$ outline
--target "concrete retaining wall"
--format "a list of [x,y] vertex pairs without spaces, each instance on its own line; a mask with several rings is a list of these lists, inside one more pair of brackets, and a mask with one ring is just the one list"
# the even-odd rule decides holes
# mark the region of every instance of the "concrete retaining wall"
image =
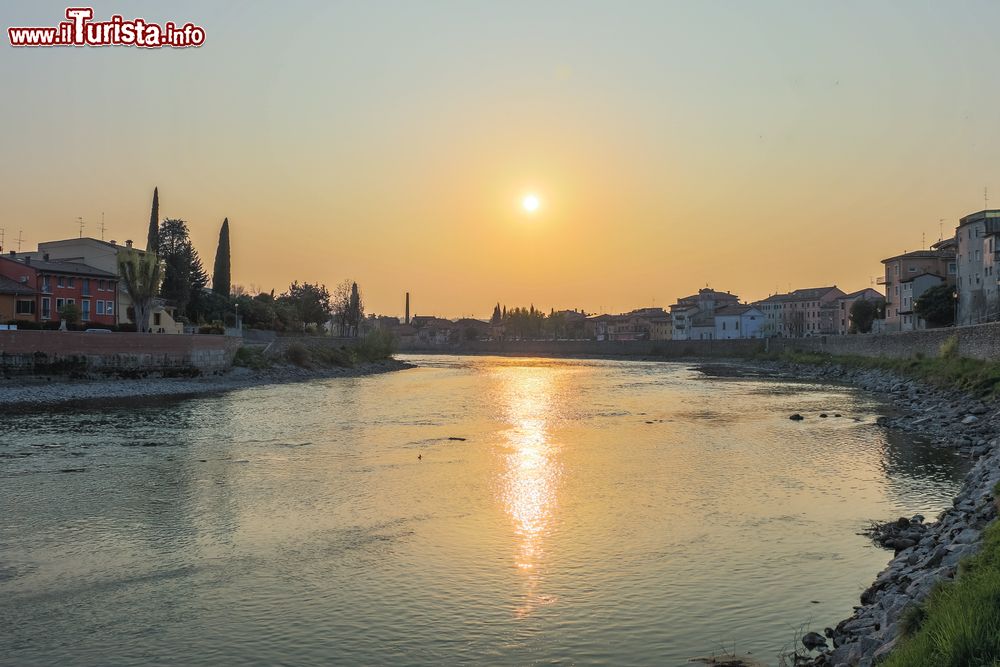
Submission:
[[0,331],[0,369],[4,374],[69,375],[121,375],[138,373],[167,374],[186,374],[209,373],[224,370],[230,367],[242,340],[233,337],[213,335],[177,335],[125,333],[98,333],[20,330],[16,331]]

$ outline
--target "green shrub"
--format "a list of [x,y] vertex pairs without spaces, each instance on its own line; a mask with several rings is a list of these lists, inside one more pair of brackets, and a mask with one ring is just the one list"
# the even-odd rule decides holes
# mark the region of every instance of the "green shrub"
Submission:
[[379,330],[374,330],[363,338],[353,349],[355,358],[360,361],[376,361],[390,358],[396,350],[396,341],[394,336],[390,333]]
[[957,335],[952,335],[941,344],[940,351],[940,357],[943,359],[953,359],[958,358],[958,344],[959,344]]
[[267,368],[271,365],[270,361],[265,355],[261,349],[244,346],[241,346],[237,351],[234,358],[233,365],[243,367],[259,370]]
[[310,354],[308,349],[305,345],[296,342],[289,345],[285,352],[285,358],[290,362],[301,367],[306,367],[310,365]]

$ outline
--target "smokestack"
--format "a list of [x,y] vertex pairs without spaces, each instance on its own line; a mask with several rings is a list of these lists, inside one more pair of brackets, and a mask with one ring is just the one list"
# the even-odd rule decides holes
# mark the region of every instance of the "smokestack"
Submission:
[[409,292],[406,292],[405,297],[405,324],[410,325],[410,296]]
[[133,241],[131,240],[126,240],[126,244],[127,248],[132,248],[133,246]]

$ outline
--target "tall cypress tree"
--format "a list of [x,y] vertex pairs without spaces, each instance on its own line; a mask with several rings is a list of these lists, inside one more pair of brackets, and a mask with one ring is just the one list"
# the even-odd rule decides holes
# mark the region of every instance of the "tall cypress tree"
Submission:
[[220,231],[218,246],[214,264],[212,289],[216,293],[226,297],[230,296],[231,286],[231,268],[230,245],[230,238],[228,218],[225,218]]
[[159,239],[158,200],[158,188],[154,187],[154,192],[152,202],[150,220],[149,224],[146,248],[147,252],[158,252],[159,244]]

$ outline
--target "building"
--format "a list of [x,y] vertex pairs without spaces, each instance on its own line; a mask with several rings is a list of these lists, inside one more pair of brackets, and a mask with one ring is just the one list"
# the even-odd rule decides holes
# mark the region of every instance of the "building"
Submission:
[[681,298],[674,304],[670,306],[671,326],[672,330],[671,338],[675,340],[686,340],[711,339],[714,335],[714,323],[713,318],[715,310],[728,305],[739,305],[739,296],[726,292],[721,292],[708,288],[702,288],[697,294]]
[[866,288],[845,295],[836,300],[834,319],[834,326],[838,335],[846,335],[853,332],[851,330],[850,311],[854,303],[859,300],[884,301],[884,296],[876,290],[871,288]]
[[[1000,320],[1000,295],[998,289],[1000,262],[1000,244],[997,239],[1000,234],[1000,210],[983,210],[961,218],[956,234],[957,249],[955,280],[958,295],[957,312],[957,324],[964,325]],[[927,272],[941,274],[940,270]]]
[[748,304],[741,304],[737,305],[729,305],[716,310],[714,316],[714,339],[720,340],[735,339],[753,339],[763,337],[763,329],[765,321],[764,313],[756,307]]
[[836,323],[837,319],[834,306],[839,298],[846,296],[844,292],[834,285],[829,287],[802,288],[783,294],[775,294],[751,304],[763,313],[765,321],[762,331],[762,337],[805,337],[837,333]]
[[[118,254],[129,249],[144,255],[144,251],[133,247],[132,240],[127,240],[123,246],[112,240],[108,242],[88,237],[76,238],[38,243],[38,251],[31,252],[15,253],[16,258],[30,257],[34,261],[43,260],[75,262],[87,265],[118,277]],[[162,299],[158,299],[153,302],[150,314],[150,331],[157,333],[183,333],[183,325],[175,320],[173,306]],[[113,295],[115,318],[114,324],[121,325],[133,324],[132,319],[134,312],[131,299],[120,280]]]
[[670,340],[671,333],[671,316],[661,308],[644,308],[617,315],[603,315],[593,318],[594,328],[594,339],[600,341],[655,341]]
[[900,286],[899,318],[901,331],[913,331],[927,328],[926,322],[914,312],[914,304],[927,289],[947,282],[945,277],[929,273],[924,273],[917,276],[901,281]]
[[884,276],[876,281],[885,286],[885,295],[886,309],[884,330],[888,332],[902,331],[901,309],[902,305],[902,283],[923,274],[931,274],[945,277],[946,281],[952,282],[956,274],[956,264],[955,247],[951,240],[945,240],[934,245],[931,249],[910,252],[881,260],[884,265]]
[[36,290],[16,280],[2,276],[0,276],[0,325],[19,319],[29,319],[33,322],[37,309]]
[[71,304],[78,307],[82,324],[113,326],[117,323],[118,298],[118,284],[117,275],[82,263],[66,261],[37,260],[30,256],[18,257],[13,254],[0,257],[0,275],[30,291],[31,295],[24,293],[16,296],[15,319],[36,322],[60,322],[60,309]]
[[492,328],[489,322],[484,321],[472,318],[460,318],[454,323],[455,329],[462,340],[485,340],[490,337]]

